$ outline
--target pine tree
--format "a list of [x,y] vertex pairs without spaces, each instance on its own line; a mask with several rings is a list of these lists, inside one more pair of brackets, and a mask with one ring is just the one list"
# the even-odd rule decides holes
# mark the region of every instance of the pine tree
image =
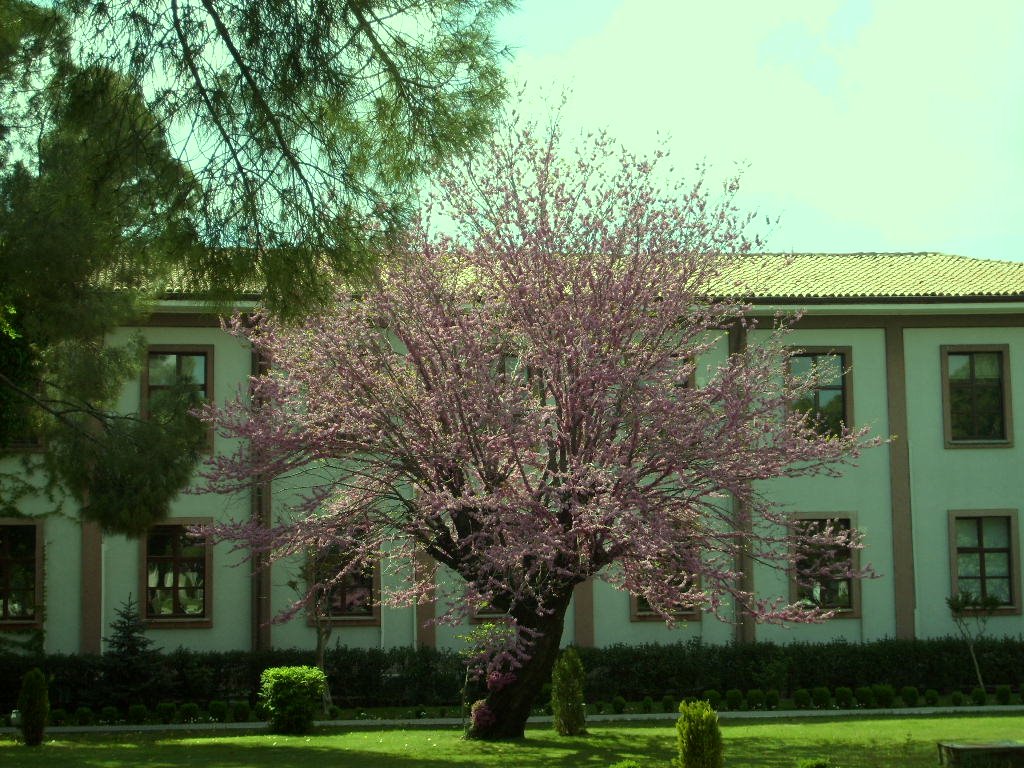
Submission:
[[154,641],[145,635],[146,626],[140,614],[138,605],[130,594],[127,600],[116,611],[116,618],[111,624],[111,635],[104,638],[107,648],[104,658],[104,674],[105,686],[110,702],[124,709],[135,703],[144,703],[150,699],[150,693],[160,686],[164,676],[163,668],[160,662],[160,649],[153,647]]

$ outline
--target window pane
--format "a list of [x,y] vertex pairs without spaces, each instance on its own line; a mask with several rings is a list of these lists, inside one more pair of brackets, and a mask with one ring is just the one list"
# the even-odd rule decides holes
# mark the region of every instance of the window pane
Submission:
[[177,377],[177,356],[173,354],[150,353],[148,359],[149,371],[149,386],[170,386],[176,383]]
[[199,587],[204,585],[204,563],[200,562],[182,563],[179,568],[178,583],[179,587]]
[[173,555],[174,547],[174,531],[165,526],[153,529],[149,534],[147,538],[147,551],[149,556],[169,556]]
[[1002,552],[987,552],[984,557],[986,578],[993,577],[1007,577],[1010,575],[1009,566],[1009,557],[1008,553]]
[[970,354],[954,354],[952,353],[947,355],[947,364],[948,376],[950,380],[970,380]]
[[976,577],[980,576],[980,554],[976,553],[958,553],[957,558],[957,571],[960,577]]
[[986,579],[985,583],[987,596],[996,598],[1002,604],[1006,605],[1011,604],[1011,597],[1010,580],[1006,578],[998,579]]
[[204,589],[196,589],[179,592],[179,603],[183,614],[190,616],[201,616],[204,612]]
[[186,382],[199,385],[205,385],[205,379],[206,355],[186,355],[184,354],[179,356],[180,362],[180,380]]
[[960,577],[957,583],[957,590],[960,595],[965,596],[969,595],[978,598],[981,594],[980,579],[976,578],[966,578]]
[[817,357],[815,375],[818,386],[842,386],[843,380],[843,366],[844,368],[843,355],[821,355]]
[[1010,544],[1009,525],[1009,519],[1005,517],[992,516],[983,519],[982,524],[984,546],[987,548],[1009,548]]
[[975,518],[957,518],[955,523],[956,535],[956,543],[957,547],[976,547],[979,545],[978,532],[978,526]]
[[836,390],[821,390],[819,394],[819,416],[821,420],[823,429],[832,434],[840,434],[844,418],[843,399],[843,392]]
[[951,385],[949,391],[951,436],[953,440],[963,440],[972,439],[973,433],[972,406],[973,400],[971,391],[969,387]]
[[203,558],[205,555],[205,539],[188,535],[183,535],[180,547],[180,556],[183,558]]
[[7,614],[9,618],[22,620],[34,618],[34,592],[30,591],[16,591],[9,594],[7,602]]
[[791,374],[797,377],[804,378],[811,374],[813,367],[813,356],[807,355],[796,355],[790,358],[789,367]]
[[997,352],[979,352],[974,354],[975,369],[974,374],[975,378],[981,380],[1001,380],[1001,353]]
[[148,602],[148,615],[155,616],[168,616],[173,615],[174,611],[173,590],[169,589],[149,589]]
[[1001,383],[998,383],[994,386],[986,384],[973,387],[975,416],[975,424],[974,435],[975,439],[1003,439],[1005,435],[1003,424],[1003,400]]
[[[9,549],[10,556],[14,558],[35,558],[35,540],[36,528],[32,525],[14,525],[5,527]],[[0,553],[4,550],[0,545]]]

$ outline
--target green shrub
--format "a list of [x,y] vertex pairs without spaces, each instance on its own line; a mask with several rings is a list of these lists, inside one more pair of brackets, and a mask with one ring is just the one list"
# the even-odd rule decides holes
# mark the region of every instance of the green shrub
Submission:
[[636,761],[632,759],[624,759],[613,764],[608,768],[641,768],[640,764]]
[[662,699],[662,710],[665,712],[672,712],[676,710],[678,705],[678,702],[676,698],[670,694],[666,693]]
[[165,724],[173,723],[177,715],[177,706],[172,702],[163,701],[157,704],[155,712],[156,718],[160,723]]
[[914,707],[918,706],[920,695],[918,689],[913,686],[903,686],[900,691],[900,697],[906,707]]
[[971,702],[976,706],[983,706],[987,704],[988,697],[986,691],[980,687],[975,687],[971,692]]
[[1011,698],[1011,690],[1010,685],[1000,685],[995,688],[995,697],[998,704],[1003,705],[1009,705]]
[[270,728],[274,733],[297,734],[307,733],[312,727],[315,715],[319,710],[327,689],[325,676],[322,670],[309,666],[269,668],[261,674],[260,700],[268,711]]
[[739,689],[733,688],[726,691],[725,697],[726,701],[726,705],[729,710],[736,711],[743,709],[744,701],[742,692]]
[[780,692],[776,689],[769,689],[765,694],[765,708],[769,710],[774,710],[778,708],[780,701]]
[[859,706],[866,709],[874,708],[875,704],[875,699],[873,690],[871,686],[860,686],[855,689],[854,695]]
[[924,694],[924,700],[928,706],[934,706],[938,705],[940,698],[939,692],[933,688],[928,688]]
[[143,704],[137,703],[129,706],[127,712],[127,719],[130,724],[145,724],[149,718],[149,713],[148,708]]
[[811,695],[813,704],[816,709],[829,709],[832,705],[832,695],[828,688],[823,686],[817,686],[812,689]]
[[198,722],[200,719],[200,708],[198,704],[194,702],[185,702],[178,709],[178,719],[183,723],[189,724]]
[[756,710],[760,710],[765,708],[765,694],[761,689],[755,688],[747,691],[746,698],[746,702],[749,709]]
[[886,684],[877,684],[872,686],[872,692],[877,706],[881,708],[891,708],[895,701],[896,696],[894,688],[890,685]]
[[654,701],[652,697],[646,696],[641,702],[641,711],[646,714],[652,713],[654,709]]
[[584,669],[577,652],[574,648],[568,647],[557,658],[552,673],[552,681],[550,701],[555,731],[560,735],[567,737],[586,734],[586,719],[584,693],[583,689],[585,677]]
[[626,707],[626,699],[619,694],[612,699],[611,706],[612,712],[615,714],[624,714]]
[[794,691],[793,696],[793,700],[794,706],[798,709],[807,709],[810,707],[812,700],[810,692],[806,688],[801,688]]
[[21,714],[21,721],[20,726],[25,746],[38,746],[42,743],[50,711],[47,680],[42,671],[37,668],[33,668],[23,677],[18,700],[18,708]]
[[101,723],[111,725],[116,724],[120,718],[119,710],[115,706],[109,705],[101,708],[99,718]]
[[718,690],[712,688],[704,691],[703,694],[703,699],[708,702],[711,708],[715,710],[720,708],[722,697]]
[[209,715],[215,722],[222,723],[227,722],[229,712],[229,708],[227,702],[220,700],[214,700],[209,703],[208,708]]
[[62,708],[51,709],[49,721],[52,726],[63,726],[67,724],[69,719],[67,711]]
[[92,708],[85,706],[81,706],[76,709],[74,717],[75,721],[78,725],[87,726],[92,724],[94,720],[94,714]]
[[249,722],[251,715],[251,708],[248,702],[244,701],[236,701],[231,704],[231,720],[236,723],[243,722]]
[[683,701],[679,708],[681,715],[676,722],[679,768],[723,768],[723,749],[717,714],[707,701]]
[[952,692],[951,697],[951,704],[954,706],[962,706],[966,700],[962,691],[957,690]]
[[847,686],[840,686],[835,689],[835,698],[838,708],[843,709],[853,709],[855,702],[854,693],[853,689]]
[[606,702],[602,701],[598,701],[594,703],[594,710],[596,714],[602,714],[610,708],[610,704]]

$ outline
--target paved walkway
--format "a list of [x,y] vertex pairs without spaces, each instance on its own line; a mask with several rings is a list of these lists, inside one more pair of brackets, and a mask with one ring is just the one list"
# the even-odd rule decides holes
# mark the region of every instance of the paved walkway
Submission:
[[[725,711],[719,712],[720,721],[747,720],[769,721],[773,720],[829,718],[912,717],[955,714],[1024,714],[1024,705],[994,705],[984,706],[894,708],[890,709],[818,710]],[[250,722],[246,723],[211,723],[132,725],[58,726],[47,727],[46,732],[52,735],[79,733],[93,733],[257,731],[268,729],[267,722]],[[462,722],[462,718],[450,718],[337,720],[317,721],[314,725],[335,729],[434,727],[459,726]],[[591,714],[587,716],[588,723],[674,721],[679,713],[655,713],[645,714]],[[531,716],[528,722],[532,724],[547,724],[553,721],[552,716]],[[17,734],[19,729],[0,726],[0,734]]]

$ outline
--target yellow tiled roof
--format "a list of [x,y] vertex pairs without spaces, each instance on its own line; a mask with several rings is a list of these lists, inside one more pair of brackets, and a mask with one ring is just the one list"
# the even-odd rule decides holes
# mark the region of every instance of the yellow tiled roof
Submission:
[[737,295],[756,300],[809,300],[832,301],[848,300],[947,299],[957,300],[974,299],[1024,298],[1024,263],[1009,262],[935,253],[850,253],[844,254],[753,254],[742,258],[720,278],[720,292],[725,295]]

